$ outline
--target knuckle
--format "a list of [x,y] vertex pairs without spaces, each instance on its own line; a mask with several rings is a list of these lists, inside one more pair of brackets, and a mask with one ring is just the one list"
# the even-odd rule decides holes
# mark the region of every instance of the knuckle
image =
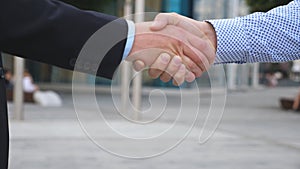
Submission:
[[167,15],[164,13],[159,13],[158,16],[157,14],[155,18],[158,19]]
[[199,49],[203,50],[207,49],[208,45],[206,42],[207,41],[200,40],[199,41],[198,45],[197,45]]
[[174,12],[170,12],[172,13],[169,13],[169,15],[174,17],[178,17],[178,14]]
[[197,65],[191,62],[188,62],[187,65],[188,69],[191,71],[197,70],[199,68],[196,66]]

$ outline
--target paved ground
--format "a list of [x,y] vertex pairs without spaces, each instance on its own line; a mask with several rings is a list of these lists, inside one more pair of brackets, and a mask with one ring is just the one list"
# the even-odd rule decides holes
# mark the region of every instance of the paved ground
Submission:
[[[63,94],[64,106],[59,108],[43,107],[26,103],[25,110],[25,121],[22,122],[11,120],[11,150],[10,169],[97,169],[101,168],[108,169],[137,169],[141,168],[150,169],[180,169],[184,168],[193,169],[300,169],[300,114],[292,111],[284,111],[279,108],[278,99],[282,96],[294,96],[298,88],[289,88],[278,88],[258,90],[250,90],[228,93],[225,109],[221,123],[214,135],[209,141],[199,145],[198,140],[205,117],[205,112],[209,111],[211,95],[203,93],[199,102],[194,95],[189,94],[180,101],[179,96],[169,94],[166,98],[167,102],[166,107],[162,106],[165,98],[153,95],[151,105],[148,101],[148,97],[144,97],[143,107],[150,110],[142,116],[142,123],[152,120],[157,116],[162,118],[149,124],[152,127],[144,127],[148,125],[132,125],[115,113],[114,104],[108,95],[97,97],[102,114],[114,129],[127,136],[138,138],[149,137],[150,141],[138,139],[131,141],[117,134],[107,127],[106,123],[101,121],[101,115],[92,106],[93,99],[86,94],[82,94],[78,101],[77,113],[82,123],[94,142],[86,136],[79,124],[72,102],[71,94]],[[181,144],[165,154],[153,158],[138,160],[118,157],[104,151],[94,143],[97,143],[120,155],[135,156],[149,155],[158,153],[175,144],[190,128],[197,110],[195,105],[200,105],[199,117],[194,127],[189,135]],[[218,94],[214,99],[214,109],[216,113],[212,114],[210,123],[213,127],[222,110],[223,94]],[[170,131],[162,134],[158,140],[151,140],[151,136],[155,136],[165,130]],[[204,131],[204,136],[211,133],[211,129],[207,126]],[[13,112],[13,106],[9,103],[9,110]],[[173,130],[166,130],[175,123]],[[131,117],[131,111],[125,115],[125,117]],[[161,111],[165,109],[165,114],[159,116]],[[118,105],[118,99],[114,102]],[[182,113],[178,116],[177,112]],[[177,121],[175,117],[179,117]]]

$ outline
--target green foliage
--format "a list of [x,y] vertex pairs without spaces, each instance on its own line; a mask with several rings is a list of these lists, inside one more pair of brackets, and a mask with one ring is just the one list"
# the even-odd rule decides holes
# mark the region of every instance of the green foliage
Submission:
[[250,12],[265,12],[273,8],[281,5],[285,5],[292,1],[293,0],[246,0],[247,5],[248,4],[250,8]]

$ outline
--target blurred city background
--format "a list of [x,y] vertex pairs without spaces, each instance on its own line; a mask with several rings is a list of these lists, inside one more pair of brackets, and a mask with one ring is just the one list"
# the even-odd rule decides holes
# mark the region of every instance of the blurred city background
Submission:
[[[111,81],[103,78],[98,78],[85,74],[76,79],[76,84],[80,84],[80,91],[82,97],[79,102],[83,110],[87,112],[86,118],[93,124],[96,117],[88,115],[89,109],[89,87],[95,84],[97,99],[107,114],[113,113],[115,104],[120,104],[123,111],[130,102],[125,98],[132,98],[133,105],[138,109],[143,109],[149,107],[148,97],[153,89],[158,88],[166,92],[168,104],[171,113],[166,115],[165,121],[158,123],[157,127],[168,124],[171,119],[172,112],[179,108],[177,103],[183,93],[189,95],[199,92],[201,96],[201,108],[208,111],[211,105],[212,92],[216,92],[215,102],[226,101],[224,112],[221,123],[213,137],[205,144],[196,144],[201,127],[197,125],[188,138],[180,145],[169,153],[152,159],[140,160],[134,160],[119,158],[105,152],[91,142],[83,132],[78,122],[73,103],[72,92],[73,72],[49,65],[27,60],[20,60],[16,57],[4,54],[4,65],[15,77],[19,63],[25,68],[40,91],[53,91],[52,96],[53,100],[57,99],[53,106],[37,104],[32,94],[24,93],[24,99],[18,100],[11,90],[7,92],[9,99],[9,110],[11,133],[11,154],[10,169],[70,168],[74,169],[85,168],[91,169],[102,168],[184,168],[206,168],[211,169],[224,168],[300,169],[300,163],[300,116],[299,112],[291,110],[294,98],[298,95],[300,79],[300,61],[296,61],[284,63],[269,63],[214,65],[210,71],[192,83],[184,83],[180,89],[171,83],[164,83],[158,79],[150,79],[145,72],[140,81],[130,81],[134,71],[129,69],[128,63],[123,64],[115,80]],[[93,10],[121,17],[136,12],[175,12],[199,20],[226,18],[241,16],[257,11],[266,11],[276,6],[286,4],[292,0],[281,1],[247,0],[90,0],[83,1],[76,0],[64,0],[64,2],[69,3],[83,9]],[[128,151],[132,151],[135,147],[126,146],[114,138],[111,138],[107,131],[101,131],[100,135],[107,136],[107,141]],[[187,110],[183,113],[185,117],[192,114],[196,103],[191,100],[190,104],[183,105]],[[120,100],[112,100],[111,91],[111,86],[116,90],[112,91]],[[132,90],[125,90],[123,86],[129,83],[133,84]],[[132,117],[137,120],[144,117],[135,112]],[[155,94],[153,105],[159,105],[159,100]],[[212,81],[215,82],[214,91],[210,90]],[[159,107],[153,106],[152,111],[159,111]],[[223,106],[216,107],[223,112]],[[166,142],[172,138],[167,138],[161,142]]]
[[[144,12],[176,12],[195,19],[198,20],[228,18],[245,15],[252,11],[258,10],[265,11],[277,5],[285,4],[290,0],[282,1],[257,1],[254,3],[249,0],[248,4],[250,4],[252,8],[248,6],[245,0],[215,0],[213,1],[205,0],[145,0]],[[267,79],[274,74],[277,75],[279,81],[279,85],[291,85],[287,81],[291,79],[299,81],[299,77],[295,76],[298,70],[292,68],[298,66],[296,62],[290,62],[288,63],[264,64],[254,65],[256,64],[248,64],[232,66],[228,66],[227,72],[229,88],[241,87],[257,85],[257,80],[259,80],[259,84],[268,85],[273,85]],[[35,82],[39,83],[41,87],[45,85],[54,89],[59,89],[60,86],[69,87],[72,80],[72,72],[48,65],[26,60],[25,63],[25,67],[32,75]],[[94,10],[122,17],[124,14],[124,10],[125,0],[103,0],[99,1],[95,0],[84,1],[74,0],[64,0],[67,2],[75,5],[81,8],[86,9]],[[153,80],[145,75],[143,79],[143,85],[146,86],[174,87],[171,82],[169,83],[164,83],[157,79]],[[4,66],[10,69],[13,69],[13,57],[5,55],[4,58]],[[215,78],[220,80],[220,84],[224,79],[218,75],[219,68],[217,66],[212,68],[212,73],[210,78]],[[103,87],[110,85],[110,81],[98,77],[96,84]],[[208,76],[205,75],[196,81],[202,86],[208,86]],[[82,80],[83,83],[93,83],[90,76],[86,75]],[[134,3],[132,3],[132,7],[134,10]],[[192,86],[187,84],[186,87],[190,87]],[[119,80],[116,85],[120,84]]]

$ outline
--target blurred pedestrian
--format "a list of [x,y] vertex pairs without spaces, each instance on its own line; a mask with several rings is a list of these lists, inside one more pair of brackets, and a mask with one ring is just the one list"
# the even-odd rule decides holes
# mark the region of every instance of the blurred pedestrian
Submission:
[[23,80],[23,91],[29,93],[33,93],[39,90],[39,88],[34,82],[32,76],[29,72],[30,71],[26,70],[24,71]]
[[12,83],[13,79],[13,75],[11,71],[12,70],[6,69],[4,69],[4,73],[5,83],[6,89],[11,90],[13,89],[13,81]]

